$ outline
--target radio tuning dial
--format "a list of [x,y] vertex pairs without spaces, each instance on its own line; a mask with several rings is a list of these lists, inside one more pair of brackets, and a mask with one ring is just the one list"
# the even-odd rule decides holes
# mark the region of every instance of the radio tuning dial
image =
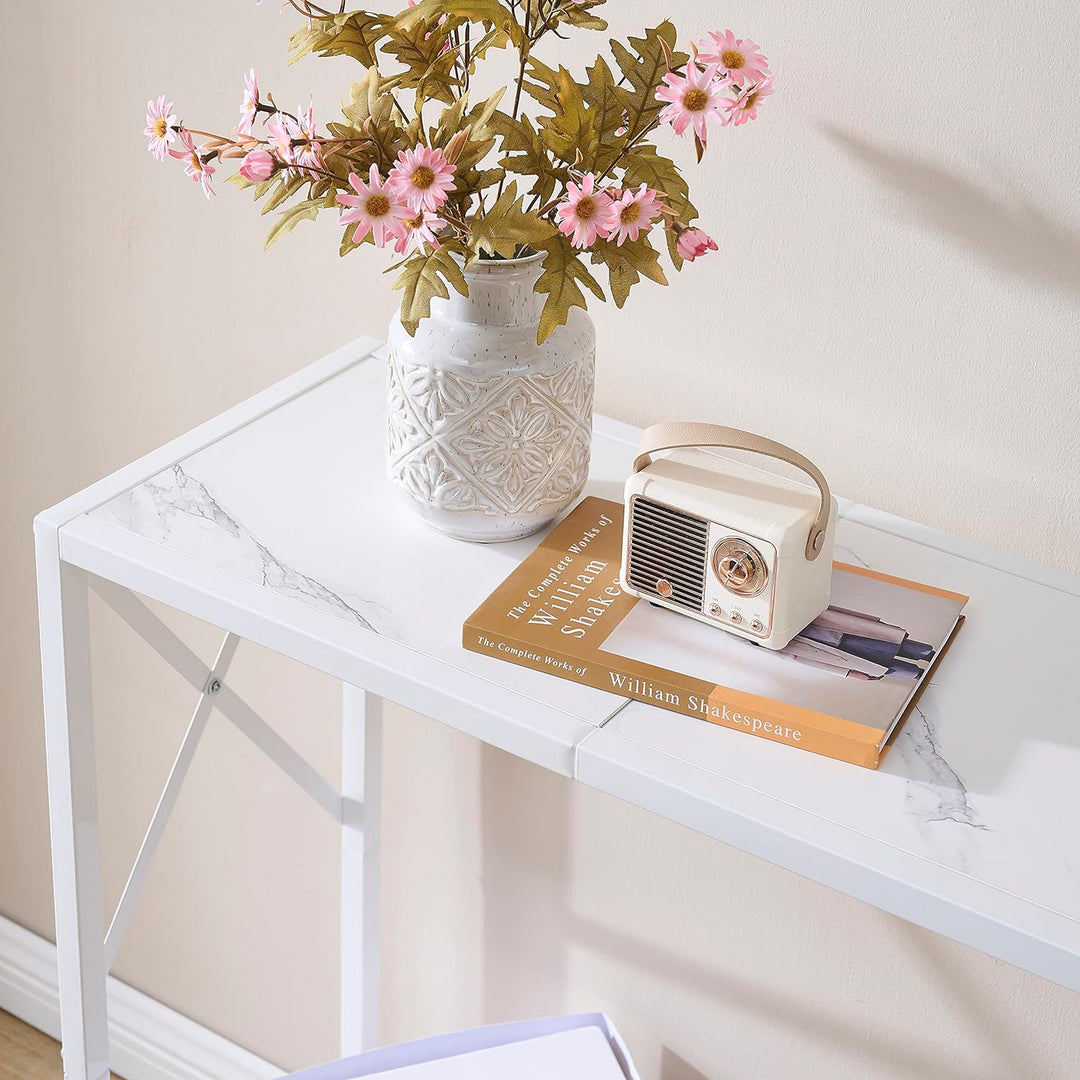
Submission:
[[752,544],[738,537],[726,537],[718,542],[712,553],[712,567],[715,575],[726,590],[738,596],[751,597],[759,595],[765,588],[768,578],[768,571],[764,558]]

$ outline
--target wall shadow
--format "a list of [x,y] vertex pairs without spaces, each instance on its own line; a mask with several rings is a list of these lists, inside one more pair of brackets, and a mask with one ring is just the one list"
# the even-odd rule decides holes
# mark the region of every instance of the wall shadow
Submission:
[[[723,1002],[734,1010],[756,1015],[767,1015],[778,1024],[837,1047],[844,1046],[856,1054],[897,1072],[904,1070],[925,1080],[987,1080],[984,1070],[964,1068],[953,1061],[935,1062],[929,1058],[930,1051],[917,1040],[900,1040],[882,1032],[838,1019],[814,1008],[812,1000],[805,995],[785,993],[775,987],[756,983],[739,974],[712,968],[699,961],[674,955],[665,949],[589,918],[571,915],[568,921],[570,938],[640,971],[658,975],[701,997]],[[660,1080],[698,1080],[702,1075],[672,1054],[671,1075],[662,1071]],[[717,1080],[721,1078],[705,1076],[705,1080]]]
[[1080,294],[1080,234],[1058,224],[1022,191],[1001,177],[990,177],[1004,193],[994,194],[928,158],[916,158],[891,150],[835,125],[823,125],[823,134],[894,195],[893,211],[902,219],[948,236],[975,258],[997,269],[1070,294]]
[[717,1075],[710,1077],[695,1068],[668,1047],[664,1046],[661,1053],[660,1080],[721,1080]]
[[1007,1012],[977,979],[948,964],[937,946],[942,939],[908,922],[901,922],[900,926],[911,950],[919,955],[927,968],[933,971],[945,997],[953,1004],[960,1007],[974,1029],[979,1032],[987,1045],[992,1047],[1005,1075],[1018,1077],[1026,1075],[1031,1069],[1031,1050],[1016,1036],[1016,1028]]
[[[484,1023],[561,1013],[582,1003],[572,1000],[568,959],[573,948],[582,947],[616,963],[629,979],[659,980],[701,1000],[719,1003],[734,1016],[760,1017],[818,1045],[832,1046],[865,1063],[870,1075],[885,1069],[931,1080],[987,1080],[981,1066],[942,1058],[925,1042],[902,1037],[816,1004],[814,998],[711,962],[709,957],[682,956],[669,948],[621,930],[603,919],[580,914],[573,909],[573,783],[485,744],[481,751],[481,869],[484,901],[482,943]],[[933,974],[936,996],[961,1009],[969,1026],[1004,1064],[1021,1075],[1025,1054],[1023,1039],[1016,1037],[990,997],[942,961],[919,930],[910,927],[912,950]],[[723,1080],[722,1075],[705,1073],[664,1046],[655,1080]],[[595,1000],[586,1007],[602,1009],[609,1003]]]

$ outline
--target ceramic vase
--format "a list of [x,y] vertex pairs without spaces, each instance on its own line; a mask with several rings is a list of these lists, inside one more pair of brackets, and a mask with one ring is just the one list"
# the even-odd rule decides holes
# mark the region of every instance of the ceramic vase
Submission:
[[538,346],[537,332],[544,296],[534,291],[543,254],[512,260],[479,261],[465,273],[470,295],[432,300],[430,317],[421,321],[414,337],[409,335],[395,316],[389,331],[388,463],[391,480],[421,517],[432,527],[459,539],[482,542],[508,541],[526,536],[553,522],[580,494],[589,472],[595,348],[595,332],[591,318],[580,308],[571,309],[569,320]]

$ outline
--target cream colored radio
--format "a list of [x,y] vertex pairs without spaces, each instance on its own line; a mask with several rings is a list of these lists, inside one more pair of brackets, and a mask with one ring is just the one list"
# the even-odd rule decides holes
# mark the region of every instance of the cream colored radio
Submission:
[[[626,485],[621,585],[627,592],[724,629],[772,649],[780,649],[828,607],[837,505],[823,476],[812,462],[784,445],[737,429],[697,423],[657,424],[644,431],[633,472]],[[814,488],[719,454],[720,448],[752,451],[795,465],[813,479]]]

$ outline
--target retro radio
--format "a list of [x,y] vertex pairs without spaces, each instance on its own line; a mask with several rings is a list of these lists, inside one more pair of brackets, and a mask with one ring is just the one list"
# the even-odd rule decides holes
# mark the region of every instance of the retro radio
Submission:
[[[626,489],[621,585],[627,592],[724,629],[772,649],[780,649],[828,607],[837,504],[824,477],[812,462],[784,445],[737,429],[697,423],[668,423],[646,428]],[[814,481],[814,488],[716,453],[720,448],[750,451],[795,465]]]

